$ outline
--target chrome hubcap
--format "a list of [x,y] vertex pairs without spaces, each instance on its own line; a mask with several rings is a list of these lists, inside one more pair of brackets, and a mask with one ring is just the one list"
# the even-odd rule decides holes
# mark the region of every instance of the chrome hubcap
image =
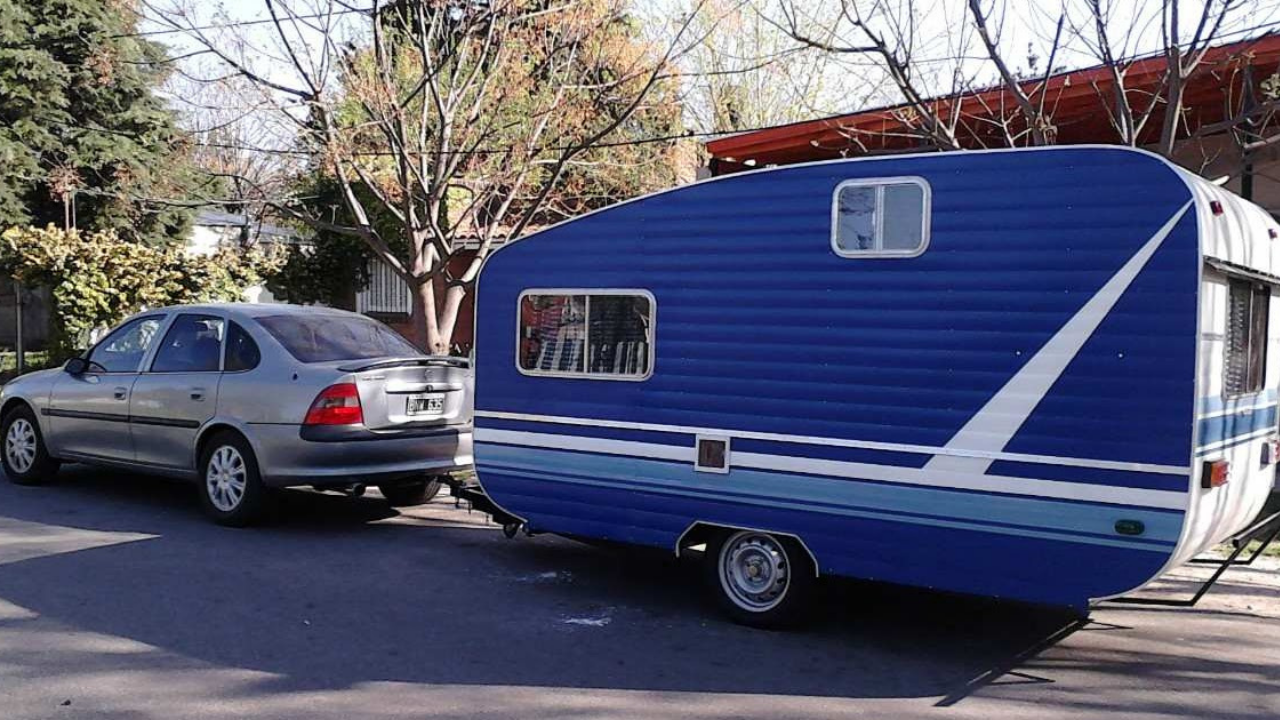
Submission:
[[719,557],[719,574],[722,586],[735,604],[749,611],[762,612],[772,609],[782,602],[789,586],[790,568],[786,551],[776,539],[767,534],[751,531],[745,531],[735,534],[725,544]]
[[16,472],[25,474],[34,464],[37,452],[37,439],[33,426],[25,418],[17,418],[10,426],[5,439],[5,451],[10,467]]
[[206,473],[206,491],[214,507],[223,512],[235,511],[243,498],[247,482],[247,469],[243,458],[236,448],[231,446],[221,446],[215,450],[210,459]]

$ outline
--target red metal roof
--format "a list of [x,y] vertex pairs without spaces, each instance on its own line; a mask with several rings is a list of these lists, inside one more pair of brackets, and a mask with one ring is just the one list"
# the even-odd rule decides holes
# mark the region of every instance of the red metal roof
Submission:
[[[909,150],[920,147],[920,140],[903,120],[906,104],[742,133],[706,143],[709,154],[727,170],[748,160],[755,165],[783,164],[845,156]],[[1280,67],[1280,33],[1209,49],[1199,70],[1188,81],[1185,93],[1185,123],[1192,132],[1228,118],[1229,109],[1239,110],[1245,66],[1249,66],[1255,86]],[[1106,109],[1113,101],[1114,85],[1109,69],[1099,66],[1057,74],[1049,78],[1044,91],[1060,144],[1117,142],[1120,138],[1111,125]],[[958,101],[963,127],[957,131],[962,144],[969,148],[1005,145],[989,121],[1000,117],[1020,119],[1014,99],[1002,85],[990,89],[932,100],[940,116],[948,116]],[[1125,70],[1127,95],[1138,110],[1144,108],[1165,77],[1166,61],[1162,55],[1132,61]],[[1163,122],[1163,108],[1159,108],[1143,130],[1140,145],[1157,141]],[[1030,92],[1040,81],[1029,81],[1024,87]]]

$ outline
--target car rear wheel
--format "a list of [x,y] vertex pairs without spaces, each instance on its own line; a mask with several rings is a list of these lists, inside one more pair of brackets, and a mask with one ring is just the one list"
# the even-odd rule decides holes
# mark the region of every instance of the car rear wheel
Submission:
[[29,406],[21,405],[5,416],[0,426],[0,433],[3,437],[3,450],[0,455],[4,471],[11,481],[20,485],[33,485],[45,482],[52,478],[59,468],[59,462],[49,456],[34,413]]
[[425,504],[434,498],[439,492],[443,484],[441,477],[437,476],[421,480],[398,484],[387,484],[379,485],[379,490],[392,507],[404,507]]
[[201,456],[200,473],[200,495],[203,509],[210,518],[222,525],[237,527],[250,525],[261,519],[270,506],[271,495],[262,482],[255,456],[247,441],[237,433],[219,433],[206,444]]
[[809,604],[816,578],[812,560],[801,544],[793,538],[752,530],[725,531],[709,541],[705,560],[708,583],[725,613],[736,622],[754,627],[773,628],[793,626],[799,622]]

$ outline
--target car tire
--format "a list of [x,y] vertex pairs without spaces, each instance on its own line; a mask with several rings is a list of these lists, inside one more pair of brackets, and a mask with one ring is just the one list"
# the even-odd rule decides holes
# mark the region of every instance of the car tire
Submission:
[[440,491],[443,484],[440,476],[408,483],[379,485],[379,490],[390,505],[394,507],[407,507],[425,504],[433,499]]
[[205,444],[200,457],[199,490],[202,507],[209,518],[221,525],[235,527],[249,526],[261,520],[271,506],[272,496],[268,488],[263,484],[256,458],[251,447],[245,438],[237,433],[223,432],[217,434]]
[[704,566],[707,583],[724,613],[735,622],[756,628],[777,629],[797,626],[807,615],[816,582],[816,572],[812,559],[800,542],[793,538],[754,530],[727,530],[717,534],[708,540]]
[[0,452],[0,459],[5,473],[12,482],[19,485],[36,485],[51,481],[61,464],[49,455],[34,412],[29,406],[22,404],[7,414],[0,425],[0,436],[4,445]]

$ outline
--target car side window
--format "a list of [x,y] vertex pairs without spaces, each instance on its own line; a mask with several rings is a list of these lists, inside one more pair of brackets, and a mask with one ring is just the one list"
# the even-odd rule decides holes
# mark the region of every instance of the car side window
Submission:
[[190,314],[181,314],[176,317],[160,346],[151,367],[151,372],[215,372],[219,370],[224,330],[224,319],[214,316]]
[[235,372],[251,370],[257,367],[262,359],[258,346],[251,336],[237,323],[231,322],[228,329],[224,365],[224,372]]
[[133,320],[118,328],[94,347],[87,359],[91,364],[91,369],[102,372],[137,372],[141,361],[154,341],[163,320],[163,317],[146,317]]

